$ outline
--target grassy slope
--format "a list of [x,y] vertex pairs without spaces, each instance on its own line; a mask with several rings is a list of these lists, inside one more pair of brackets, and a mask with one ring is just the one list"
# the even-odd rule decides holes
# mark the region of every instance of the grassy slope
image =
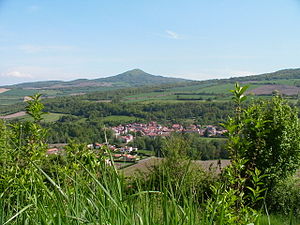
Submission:
[[121,124],[135,122],[137,118],[132,116],[106,116],[108,117],[104,117],[102,121],[105,122],[117,122]]

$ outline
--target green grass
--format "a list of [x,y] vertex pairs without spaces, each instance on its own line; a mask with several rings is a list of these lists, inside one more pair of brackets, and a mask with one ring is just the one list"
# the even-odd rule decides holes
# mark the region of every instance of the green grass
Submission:
[[40,90],[23,89],[18,88],[16,89],[12,89],[6,92],[0,94],[1,97],[1,95],[4,96],[15,96],[22,97],[26,96],[33,95],[36,93],[40,92]]
[[54,122],[60,119],[60,117],[65,115],[67,114],[57,113],[48,113],[43,116],[43,121],[46,122]]
[[125,97],[125,101],[128,102],[138,102],[142,101],[157,100],[172,100],[176,99],[176,95],[175,97],[174,93],[168,92],[151,92],[147,93],[144,93],[135,95],[127,96]]
[[299,225],[300,223],[300,218],[296,218],[293,216],[287,216],[279,215],[273,214],[275,215],[270,215],[269,219],[267,215],[263,215],[259,218],[258,223],[260,225],[270,225],[268,224],[275,225]]
[[154,156],[155,154],[155,152],[154,151],[146,150],[138,150],[138,154],[142,154],[150,156]]
[[[222,102],[230,100],[230,93],[229,91],[233,89],[234,84],[230,83],[220,84],[211,83],[207,84],[203,84],[184,87],[167,89],[163,92],[155,92],[143,93],[135,95],[127,96],[123,99],[127,102],[133,102],[131,103],[138,102],[166,102],[201,101],[211,100],[215,102]],[[248,90],[254,89],[262,85],[258,84],[249,84],[250,86]]]
[[228,139],[226,138],[221,138],[217,137],[219,138],[209,137],[200,137],[201,140],[210,141],[216,140],[219,141],[225,141]]
[[169,91],[174,92],[199,92],[200,89],[211,86],[217,83],[215,82],[209,82],[211,83],[206,83],[202,84],[189,86],[183,87],[173,88],[169,89]]
[[110,122],[125,123],[129,123],[134,122],[138,119],[136,117],[132,116],[120,116],[114,115],[112,116],[108,116],[103,118],[102,121],[105,122]]
[[[34,167],[28,168],[27,173],[28,180],[21,180],[17,177],[11,181],[12,185],[6,192],[14,191],[9,195],[0,195],[0,224],[22,225],[25,224],[50,224],[77,225],[81,224],[118,225],[175,225],[179,224],[186,225],[212,225],[217,224],[222,225],[222,222],[216,223],[218,221],[222,221],[225,217],[230,217],[230,214],[223,215],[215,213],[216,208],[227,202],[212,201],[212,209],[200,203],[201,196],[199,196],[193,191],[188,189],[185,182],[188,176],[179,176],[175,181],[176,186],[169,175],[170,171],[165,170],[166,175],[164,180],[158,180],[161,186],[160,190],[155,190],[155,184],[149,184],[144,187],[142,181],[136,180],[133,186],[128,183],[122,175],[118,174],[114,167],[108,166],[102,162],[96,171],[89,170],[81,164],[77,164],[82,168],[75,173],[67,170],[68,174],[62,173],[60,179],[55,175],[45,171],[39,166],[34,163]],[[272,225],[280,224],[284,225],[289,218],[287,217],[271,216],[270,220]],[[267,216],[261,216],[260,221],[257,225],[265,225],[268,220]],[[24,185],[13,185],[19,181]]]
[[[202,88],[199,91],[199,92],[215,94],[229,94],[230,92],[230,90],[232,90],[234,86],[234,83],[227,83],[225,84],[221,84],[208,87]],[[253,84],[249,84],[249,88],[248,89],[249,91],[256,88],[260,86],[260,85]]]
[[132,103],[136,102],[145,103],[151,103],[153,102],[158,103],[156,102],[165,103],[173,103],[192,102],[205,102],[209,100],[215,102],[222,102],[227,101],[231,98],[230,97],[226,97],[211,95],[177,95],[174,93],[163,96],[146,97],[142,97],[135,99],[125,99],[125,102]]
[[23,102],[23,98],[22,98],[15,96],[0,96],[0,106],[12,105],[18,103]]

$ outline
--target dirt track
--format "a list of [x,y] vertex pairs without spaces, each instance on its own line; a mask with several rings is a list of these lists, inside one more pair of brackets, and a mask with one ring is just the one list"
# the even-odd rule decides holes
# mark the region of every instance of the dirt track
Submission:
[[11,89],[1,88],[0,89],[0,93],[3,93],[10,90]]
[[21,111],[19,112],[3,116],[0,116],[0,119],[10,119],[20,117],[26,115],[26,112],[25,111]]

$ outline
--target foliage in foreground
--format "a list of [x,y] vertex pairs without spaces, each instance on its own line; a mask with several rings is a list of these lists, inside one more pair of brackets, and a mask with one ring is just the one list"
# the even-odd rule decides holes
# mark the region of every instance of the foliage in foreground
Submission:
[[[136,180],[132,185],[112,166],[107,165],[108,156],[104,154],[107,150],[103,148],[100,152],[95,152],[88,149],[83,145],[70,144],[67,148],[64,156],[51,156],[45,157],[46,146],[45,142],[46,132],[39,124],[42,106],[38,96],[34,96],[27,109],[34,118],[34,122],[17,123],[12,126],[0,121],[0,163],[1,167],[0,182],[0,224],[110,224],[114,225],[151,224],[186,224],[190,225],[219,224],[271,224],[262,219],[260,210],[255,208],[263,198],[263,193],[266,188],[261,181],[268,175],[264,174],[257,168],[246,169],[248,160],[242,157],[236,157],[231,166],[224,170],[220,178],[214,177],[209,175],[199,168],[195,169],[186,156],[188,146],[183,137],[172,137],[165,142],[163,150],[166,157],[165,162],[144,180]],[[232,135],[232,139],[241,133],[237,132]],[[238,114],[238,118],[243,118]]]
[[228,120],[225,126],[228,131],[228,149],[232,162],[233,171],[232,176],[238,178],[239,182],[233,184],[240,193],[249,194],[251,197],[245,200],[251,203],[253,207],[260,207],[265,195],[268,201],[272,195],[272,191],[278,183],[282,182],[292,175],[294,175],[300,164],[300,129],[297,111],[289,106],[290,105],[277,94],[271,100],[267,101],[256,102],[245,109],[242,108],[242,103],[245,99],[244,93],[248,87],[240,87],[237,83],[234,93],[234,100],[236,103],[236,115]]

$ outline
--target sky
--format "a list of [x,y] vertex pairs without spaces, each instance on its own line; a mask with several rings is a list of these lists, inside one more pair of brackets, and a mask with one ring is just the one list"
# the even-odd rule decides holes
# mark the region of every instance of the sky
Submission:
[[71,80],[79,78],[97,78],[115,75],[134,68],[139,68],[151,74],[199,80],[258,74],[289,68],[300,68],[300,0],[143,0],[5,0],[0,0],[0,85],[41,80]]

